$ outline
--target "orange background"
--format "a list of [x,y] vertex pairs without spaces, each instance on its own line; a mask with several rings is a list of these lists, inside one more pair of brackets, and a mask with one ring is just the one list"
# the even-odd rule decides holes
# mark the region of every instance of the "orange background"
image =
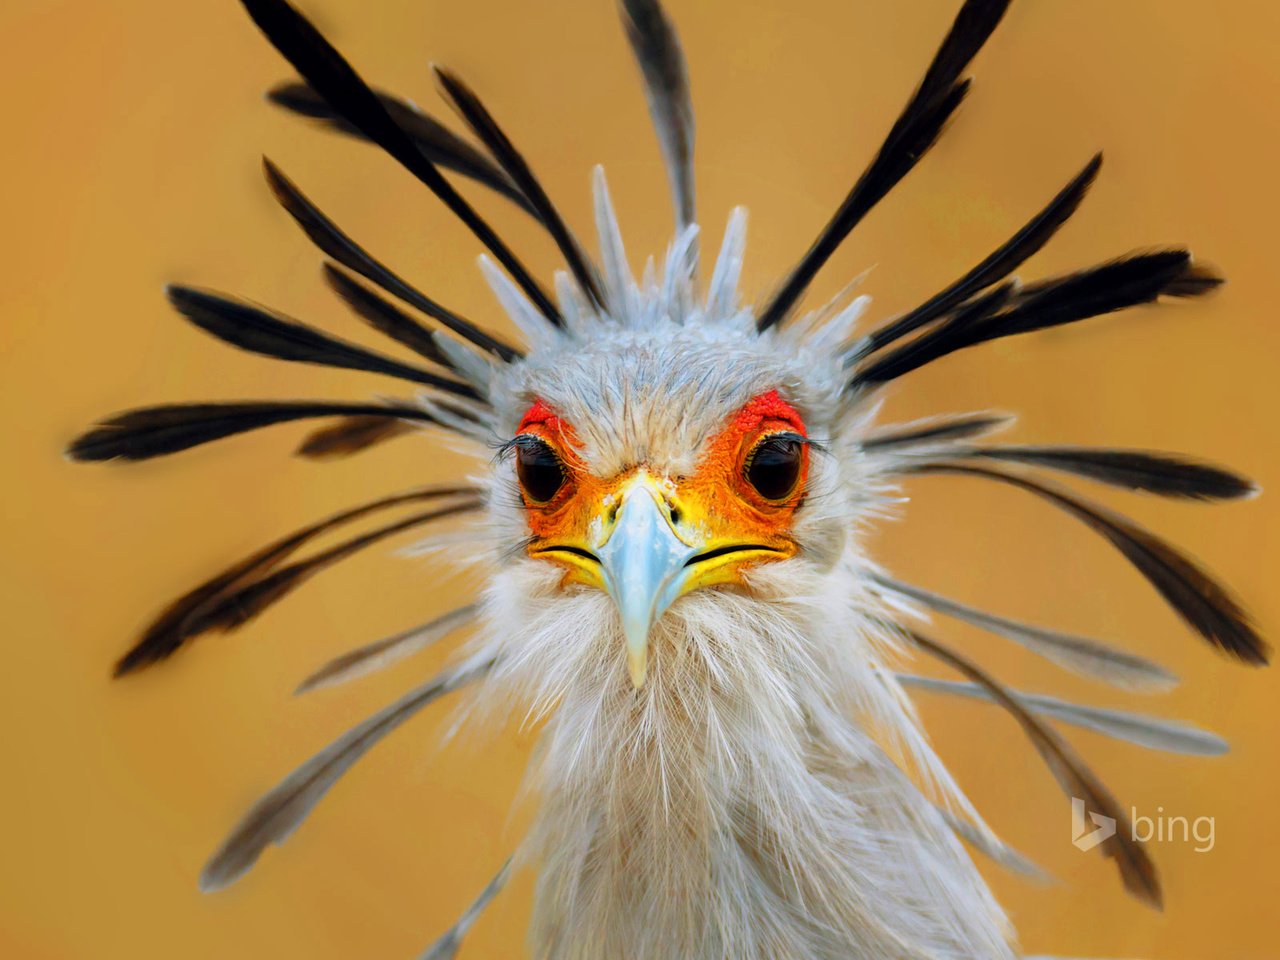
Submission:
[[[4,105],[1,413],[6,454],[0,580],[6,633],[0,708],[7,776],[0,792],[0,956],[28,958],[411,957],[446,927],[516,842],[506,814],[530,740],[511,734],[434,749],[448,711],[434,710],[375,750],[331,795],[296,837],[232,890],[206,898],[194,886],[200,864],[249,802],[303,758],[436,668],[444,648],[350,687],[292,700],[292,685],[323,659],[446,609],[467,589],[441,564],[371,552],[322,577],[236,636],[209,638],[164,668],[112,684],[107,669],[157,607],[221,564],[300,524],[375,494],[456,475],[458,461],[421,442],[401,440],[349,461],[319,466],[287,456],[301,429],[286,426],[141,466],[71,467],[58,448],[101,413],[163,400],[256,397],[364,397],[389,385],[358,374],[274,363],[226,349],[179,321],[163,303],[161,284],[174,279],[241,292],[354,338],[364,336],[318,281],[318,256],[269,198],[258,174],[258,153],[267,152],[349,230],[444,303],[493,325],[503,324],[473,264],[478,244],[392,161],[269,109],[260,93],[289,72],[233,2],[8,0],[0,11]],[[1215,299],[1118,316],[972,350],[904,380],[889,408],[902,417],[991,406],[1022,412],[1013,438],[1188,450],[1235,466],[1275,486],[1279,273],[1275,260],[1280,8],[1264,2],[1020,2],[977,62],[974,94],[935,153],[860,227],[822,276],[813,304],[869,265],[877,318],[931,294],[1012,232],[1101,146],[1108,161],[1080,215],[1024,273],[1036,277],[1160,242],[1189,243],[1232,281]],[[1168,908],[1156,915],[1125,896],[1108,865],[1068,844],[1068,805],[1010,721],[985,706],[925,699],[923,708],[941,750],[993,824],[1061,879],[1045,888],[990,871],[1030,953],[1196,959],[1275,957],[1277,676],[1236,667],[1206,651],[1104,543],[1029,497],[961,479],[914,483],[908,521],[883,527],[874,550],[905,578],[1004,613],[1105,636],[1162,659],[1187,680],[1171,697],[1141,703],[1071,678],[996,639],[947,623],[945,632],[1012,684],[1192,719],[1232,739],[1226,759],[1167,758],[1081,732],[1070,734],[1119,796],[1142,812],[1216,817],[1216,849],[1156,843]],[[699,123],[700,209],[713,247],[733,203],[752,208],[746,286],[763,295],[803,249],[866,161],[919,77],[959,0],[671,1],[691,61]],[[634,69],[608,0],[485,2],[307,0],[304,7],[369,77],[442,113],[426,73],[429,58],[452,65],[475,85],[526,152],[573,225],[588,233],[590,165],[606,164],[633,256],[662,249],[669,230],[665,187]],[[1186,545],[1235,586],[1274,634],[1280,498],[1215,508],[1096,493]],[[463,951],[469,958],[518,954],[532,883],[524,876],[488,911]],[[550,243],[521,215],[469,189],[544,278],[557,261]]]

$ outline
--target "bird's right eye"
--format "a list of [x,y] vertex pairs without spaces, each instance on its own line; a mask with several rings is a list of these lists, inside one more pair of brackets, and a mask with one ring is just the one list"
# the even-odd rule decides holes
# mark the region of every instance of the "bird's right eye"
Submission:
[[525,496],[534,503],[545,504],[554,498],[564,484],[566,476],[564,466],[558,455],[548,442],[536,435],[526,434],[515,438],[515,459],[517,476]]

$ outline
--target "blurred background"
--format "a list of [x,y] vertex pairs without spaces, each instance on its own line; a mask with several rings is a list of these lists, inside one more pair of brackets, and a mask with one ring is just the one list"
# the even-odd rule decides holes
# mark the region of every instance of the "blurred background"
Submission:
[[[428,440],[399,440],[347,461],[319,465],[289,456],[305,428],[280,427],[142,465],[72,467],[59,454],[68,439],[106,412],[162,401],[262,397],[364,398],[388,385],[360,374],[275,363],[219,346],[169,312],[161,285],[175,280],[237,292],[356,339],[364,336],[320,282],[318,255],[267,195],[258,158],[266,152],[352,234],[440,301],[498,328],[505,326],[473,263],[480,247],[421,186],[374,149],[315,130],[263,103],[262,92],[290,74],[233,0],[8,0],[0,10],[6,143],[0,155],[5,280],[0,286],[4,495],[0,500],[0,587],[7,626],[0,706],[7,777],[0,791],[0,955],[17,958],[412,957],[450,924],[520,837],[507,810],[533,739],[515,730],[438,747],[450,711],[431,710],[377,749],[337,787],[298,835],[231,890],[203,897],[195,887],[202,862],[252,800],[315,750],[437,668],[452,642],[360,683],[294,700],[296,681],[332,655],[447,610],[472,586],[448,564],[374,550],[317,579],[237,635],[209,637],[164,666],[113,684],[108,668],[162,604],[234,558],[306,522],[382,492],[453,476],[469,466]],[[1101,146],[1107,164],[1078,217],[1022,273],[1033,278],[1161,243],[1187,243],[1231,280],[1214,298],[1132,312],[971,350],[903,379],[887,406],[894,419],[993,406],[1022,414],[1010,439],[1183,450],[1235,466],[1273,488],[1280,477],[1275,165],[1280,136],[1280,6],[1256,0],[1208,5],[1164,0],[1019,2],[975,65],[976,89],[936,151],[859,228],[823,273],[808,302],[819,304],[867,266],[875,320],[912,305],[961,273],[1024,222]],[[1014,686],[1191,720],[1229,737],[1232,753],[1212,760],[1158,755],[1076,731],[1069,734],[1122,801],[1142,814],[1214,818],[1215,844],[1153,843],[1168,906],[1158,915],[1125,896],[1111,866],[1069,844],[1069,805],[1011,721],[992,707],[920,697],[940,752],[996,828],[1059,878],[1046,887],[988,870],[1030,953],[1193,960],[1277,957],[1270,860],[1280,847],[1273,795],[1279,783],[1277,674],[1228,664],[1196,641],[1125,562],[1085,529],[1018,491],[937,477],[912,483],[904,520],[881,527],[873,549],[902,578],[1002,613],[1105,637],[1162,660],[1185,679],[1172,695],[1140,701],[1065,675],[996,639],[946,622],[944,633]],[[711,248],[733,204],[752,210],[745,286],[759,298],[802,252],[874,151],[947,28],[960,0],[668,0],[690,58],[698,121],[699,203]],[[369,78],[446,116],[428,77],[429,60],[453,66],[487,99],[580,234],[589,235],[589,168],[605,164],[635,266],[669,239],[667,192],[638,81],[610,1],[304,0],[301,6]],[[1279,623],[1280,497],[1213,508],[1090,491],[1188,548],[1239,590],[1273,640]],[[464,957],[520,956],[532,882],[521,875],[477,925]],[[466,189],[540,275],[549,278],[557,255],[530,221],[481,190]]]

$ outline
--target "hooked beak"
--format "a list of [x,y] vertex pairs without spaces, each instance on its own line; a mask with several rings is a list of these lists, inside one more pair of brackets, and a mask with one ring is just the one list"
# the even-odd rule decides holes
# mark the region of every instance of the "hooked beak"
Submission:
[[706,514],[687,496],[683,502],[670,481],[655,479],[642,471],[626,480],[599,504],[588,533],[568,543],[540,543],[531,553],[563,562],[572,569],[571,579],[605,590],[618,608],[627,651],[628,672],[636,689],[642,686],[647,676],[649,641],[652,628],[677,599],[696,588],[739,581],[739,571],[746,561],[783,558],[795,552],[792,543],[769,545],[729,535],[708,535],[708,523],[688,523],[689,516]]
[[600,560],[603,585],[618,607],[627,649],[629,674],[635,687],[643,686],[647,671],[648,638],[651,628],[682,593],[691,573],[689,561],[697,555],[698,549],[685,543],[676,532],[667,509],[663,508],[647,483],[631,485],[623,494],[613,527],[597,554]]

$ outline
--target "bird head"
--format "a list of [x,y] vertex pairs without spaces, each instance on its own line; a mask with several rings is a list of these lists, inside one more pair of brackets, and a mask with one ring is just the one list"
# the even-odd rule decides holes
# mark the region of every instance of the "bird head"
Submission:
[[665,316],[642,331],[611,320],[612,336],[592,337],[537,359],[520,372],[509,403],[511,428],[495,467],[495,480],[508,494],[492,499],[503,506],[510,540],[523,542],[523,558],[556,572],[555,590],[565,594],[597,590],[612,600],[631,682],[642,686],[648,673],[649,635],[667,612],[696,590],[754,595],[766,568],[780,564],[829,565],[835,546],[828,524],[806,524],[814,491],[835,486],[835,463],[819,455],[835,424],[818,385],[839,375],[830,362],[805,369],[800,352],[762,343],[734,316],[716,319],[725,328],[708,337],[706,316],[692,329],[678,316]]

